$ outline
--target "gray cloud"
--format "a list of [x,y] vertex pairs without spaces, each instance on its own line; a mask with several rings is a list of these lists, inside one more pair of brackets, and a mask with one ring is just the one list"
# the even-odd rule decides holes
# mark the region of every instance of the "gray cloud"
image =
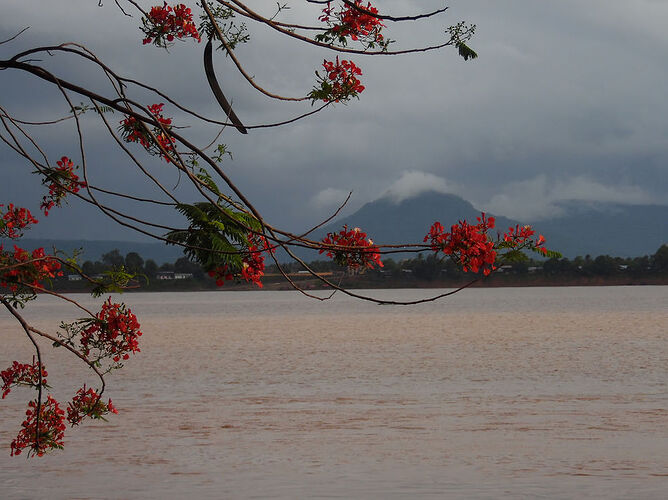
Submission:
[[624,185],[604,184],[583,176],[575,177],[566,181],[551,181],[544,175],[540,175],[534,178],[518,182],[510,183],[502,188],[502,193],[494,195],[488,202],[483,202],[479,204],[481,208],[490,212],[525,221],[534,221],[561,214],[562,209],[557,202],[571,200],[620,203],[625,204],[652,204],[658,201],[638,186]]
[[434,191],[442,193],[447,193],[453,191],[445,179],[432,174],[418,171],[405,171],[398,180],[393,183],[384,195],[398,203],[406,199],[409,199],[429,191]]
[[[305,121],[276,129],[252,130],[246,137],[228,130],[221,137],[234,154],[234,161],[225,160],[226,171],[272,222],[295,230],[317,223],[353,190],[346,214],[391,189],[400,197],[429,185],[462,195],[481,207],[502,214],[548,213],[559,208],[553,203],[565,197],[613,201],[668,203],[668,103],[663,93],[668,84],[668,3],[634,0],[626,2],[564,0],[560,2],[455,0],[441,21],[387,27],[389,36],[400,40],[398,48],[441,38],[444,25],[464,19],[478,24],[478,33],[471,45],[481,54],[477,61],[465,63],[452,50],[409,57],[353,57],[363,69],[366,88],[359,101],[336,106]],[[207,116],[221,118],[221,112],[213,103],[201,69],[202,45],[179,44],[168,53],[141,45],[137,18],[125,18],[110,1],[101,9],[93,2],[9,2],[0,21],[0,39],[27,25],[33,26],[22,38],[0,48],[2,58],[35,44],[82,41],[119,72],[157,85]],[[292,95],[302,95],[311,88],[315,70],[331,52],[297,45],[248,21],[255,40],[237,51],[258,83],[272,90]],[[248,124],[278,121],[311,109],[310,103],[291,105],[271,101],[252,90],[225,56],[216,55],[216,72],[238,115]],[[93,175],[102,182],[141,192],[150,190],[108,143],[101,129],[87,120],[87,152]],[[57,116],[65,111],[62,101],[53,101],[54,91],[28,77],[3,72],[3,103],[22,117]],[[58,56],[44,61],[51,69],[73,80],[90,82],[104,90],[104,81],[70,58]],[[49,131],[45,140],[54,159],[74,144],[69,126]],[[397,13],[428,10],[441,2],[397,0],[377,3]],[[319,9],[297,1],[287,15],[298,23],[316,19]],[[36,189],[26,181],[5,183],[0,193],[34,197]],[[196,144],[207,144],[216,132],[197,126],[182,130]],[[0,144],[0,168],[9,173],[19,161]],[[172,186],[179,182],[162,164],[152,166]],[[54,222],[56,230],[75,232],[81,228]],[[86,213],[93,227],[102,227],[101,218]],[[137,100],[145,99],[143,92],[131,89]],[[73,8],[78,16],[61,15]],[[267,14],[275,7],[267,1]]]

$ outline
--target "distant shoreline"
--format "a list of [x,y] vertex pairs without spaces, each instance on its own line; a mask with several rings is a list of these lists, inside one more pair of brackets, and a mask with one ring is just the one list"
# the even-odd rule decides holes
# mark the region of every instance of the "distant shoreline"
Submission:
[[[468,286],[472,288],[486,288],[559,287],[608,286],[668,286],[668,276],[662,275],[638,277],[620,276],[603,277],[599,276],[558,278],[551,278],[538,275],[515,276],[511,275],[493,275]],[[124,293],[141,292],[170,292],[229,291],[268,290],[272,291],[295,290],[286,280],[272,279],[264,282],[263,289],[245,282],[237,283],[226,282],[223,287],[217,287],[213,281],[187,280],[172,280],[168,281],[154,280],[147,285],[143,284],[135,288],[127,288]],[[404,279],[389,279],[382,281],[368,279],[365,275],[343,277],[339,282],[338,278],[333,281],[348,289],[429,289],[458,288],[467,284],[471,280],[434,280]],[[53,291],[65,293],[85,293],[89,290],[84,282],[70,282],[63,280],[53,281]],[[306,290],[325,290],[330,289],[313,277],[300,277],[293,279],[297,285]]]

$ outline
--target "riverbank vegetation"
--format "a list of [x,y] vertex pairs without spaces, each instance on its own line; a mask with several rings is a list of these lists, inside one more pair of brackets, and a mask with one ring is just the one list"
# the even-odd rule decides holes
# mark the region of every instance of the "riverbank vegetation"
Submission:
[[[591,256],[578,256],[574,258],[530,259],[502,266],[484,280],[477,282],[472,286],[576,286],[599,285],[668,285],[668,244],[664,244],[654,254],[637,257],[615,257],[607,255]],[[472,273],[464,273],[459,265],[451,259],[442,259],[432,255],[419,254],[414,259],[383,259],[384,268],[367,269],[363,272],[351,272],[332,261],[319,260],[309,263],[309,267],[318,273],[351,288],[421,288],[458,287],[470,282]],[[130,252],[124,256],[116,249],[102,255],[100,260],[83,262],[82,269],[87,275],[100,278],[110,271],[121,269],[134,274],[133,289],[144,291],[185,291],[212,290],[217,288],[215,281],[197,264],[185,257],[159,265],[151,259],[144,260],[137,252]],[[321,283],[309,273],[305,273],[297,263],[282,264],[282,269],[293,280],[308,288],[321,288]],[[53,288],[59,291],[86,291],[88,285],[76,275],[65,275],[53,280]],[[265,269],[264,286],[269,289],[290,289],[277,266],[270,265]],[[253,287],[243,281],[225,282],[225,289],[245,290]]]

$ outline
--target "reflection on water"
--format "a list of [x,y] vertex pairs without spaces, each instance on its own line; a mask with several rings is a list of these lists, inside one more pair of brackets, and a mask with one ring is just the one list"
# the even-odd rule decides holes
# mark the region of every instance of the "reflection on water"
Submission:
[[[9,458],[9,445],[21,421],[28,393],[18,390],[0,403],[0,498],[181,498],[187,494],[194,498],[463,498],[536,497],[663,498],[668,488],[668,287],[602,288],[470,289],[446,301],[414,307],[385,307],[339,297],[321,304],[290,292],[247,292],[125,295],[143,325],[142,352],[109,379],[110,395],[121,412],[107,424],[87,424],[66,434],[66,450],[41,459]],[[47,350],[47,368],[57,397],[67,398],[88,375],[81,365],[59,350]],[[31,356],[29,347],[7,315],[0,318],[3,338],[0,368],[19,356]],[[25,311],[30,321],[51,329],[74,311],[47,297]],[[426,294],[422,290],[374,292],[384,297],[415,298]]]

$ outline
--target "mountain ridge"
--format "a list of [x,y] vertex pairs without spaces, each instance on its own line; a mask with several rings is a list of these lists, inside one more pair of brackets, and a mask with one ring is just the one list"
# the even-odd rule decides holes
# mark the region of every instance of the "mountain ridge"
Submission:
[[[635,257],[654,254],[661,245],[668,242],[668,205],[635,205],[571,200],[557,203],[558,213],[547,219],[518,221],[498,214],[486,213],[496,218],[496,230],[503,232],[509,227],[518,224],[530,224],[547,239],[547,247],[558,251],[567,257],[609,255],[619,257]],[[397,244],[422,243],[432,223],[438,221],[447,228],[461,220],[475,221],[482,213],[472,203],[454,194],[429,191],[400,201],[385,196],[367,203],[354,213],[337,219],[308,236],[314,240],[320,240],[329,232],[338,232],[344,224],[351,228],[359,227],[371,237],[376,244]],[[183,255],[181,248],[157,242],[135,242],[116,240],[70,240],[39,238],[22,238],[20,245],[27,248],[44,247],[48,249],[55,247],[70,254],[77,249],[83,249],[80,261],[101,259],[101,255],[117,248],[122,255],[137,251],[145,260],[152,259],[159,265],[166,262],[173,262]],[[308,260],[323,259],[318,252],[297,251],[297,255]],[[410,255],[396,254],[395,259]],[[3,244],[8,246],[14,243],[7,240]]]
[[[547,239],[547,246],[570,258],[580,255],[609,255],[623,257],[633,257],[653,254],[660,246],[668,241],[668,205],[631,205],[601,202],[585,202],[578,200],[566,200],[558,203],[558,213],[554,217],[535,220],[528,219],[519,221],[499,214],[486,213],[496,218],[496,228],[501,233],[511,226],[529,224]],[[328,232],[338,231],[343,224],[353,227],[360,227],[378,244],[421,243],[433,222],[438,221],[447,228],[461,220],[475,221],[482,211],[474,207],[472,203],[454,194],[429,191],[398,202],[387,195],[366,204],[354,213],[336,220],[313,235],[317,240]]]

